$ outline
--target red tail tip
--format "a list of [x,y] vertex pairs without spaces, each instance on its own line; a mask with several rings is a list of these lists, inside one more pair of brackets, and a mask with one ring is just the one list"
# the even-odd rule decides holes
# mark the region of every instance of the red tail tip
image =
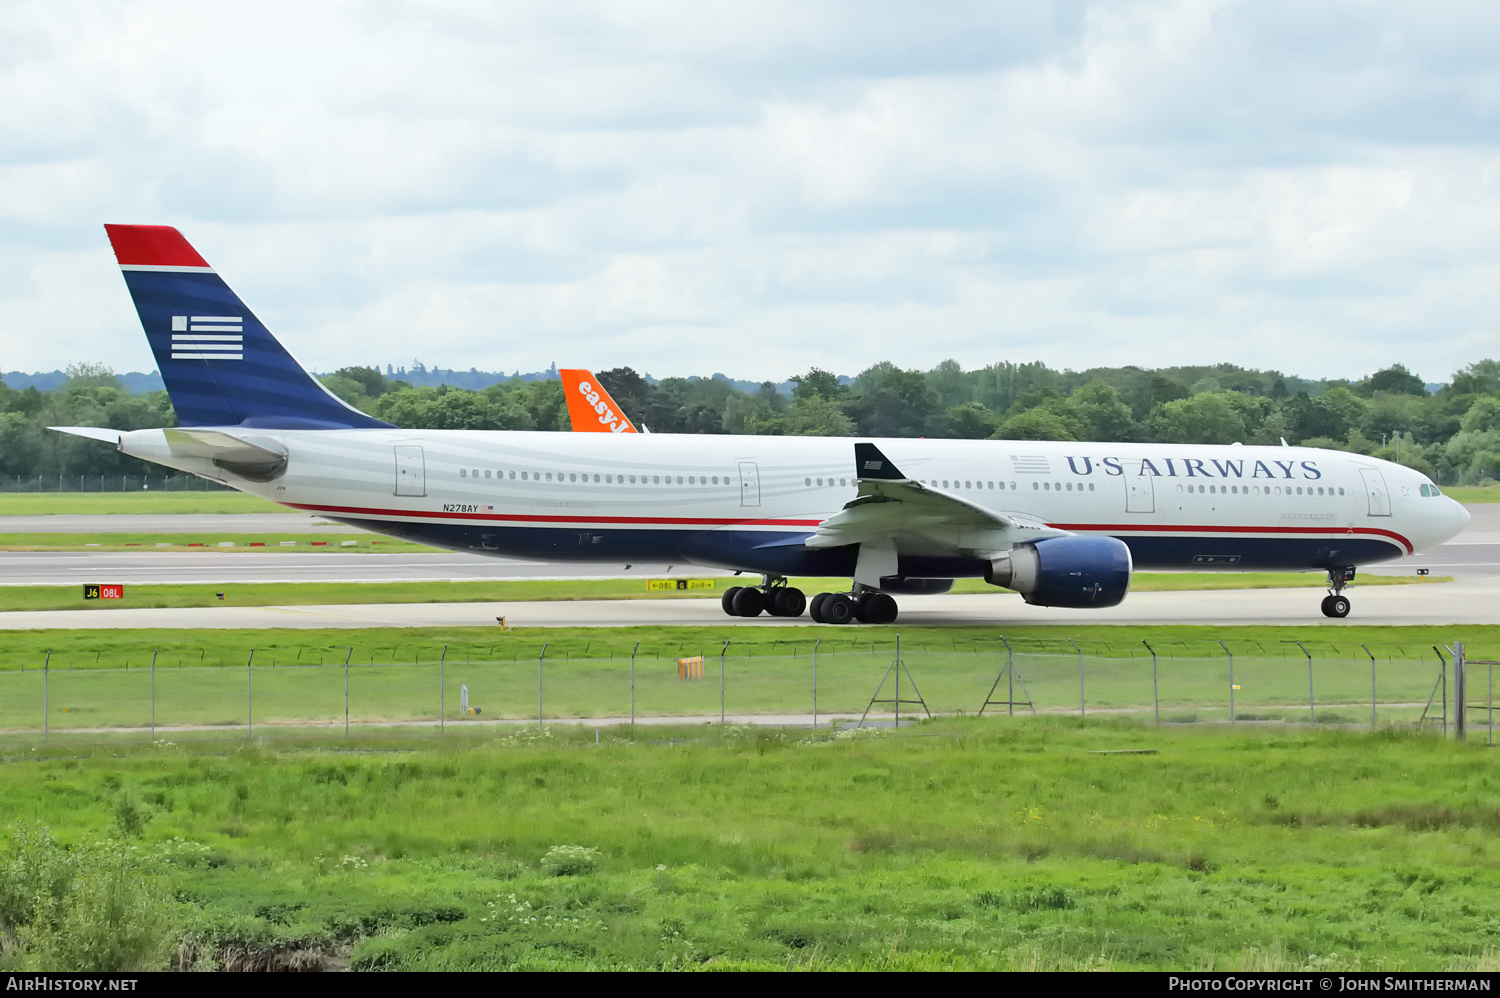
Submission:
[[207,268],[208,264],[176,229],[170,226],[105,224],[105,228],[119,265],[200,267]]

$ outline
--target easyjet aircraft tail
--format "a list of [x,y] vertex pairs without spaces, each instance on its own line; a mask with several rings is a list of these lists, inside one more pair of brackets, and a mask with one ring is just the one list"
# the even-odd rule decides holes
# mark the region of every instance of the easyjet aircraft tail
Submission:
[[599,432],[632,433],[638,432],[615,401],[602,386],[592,372],[582,369],[560,369],[559,373],[564,388],[572,430],[576,432]]

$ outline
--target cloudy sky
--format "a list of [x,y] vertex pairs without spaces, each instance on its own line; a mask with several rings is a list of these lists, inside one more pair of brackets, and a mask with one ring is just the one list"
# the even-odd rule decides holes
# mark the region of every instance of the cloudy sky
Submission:
[[1400,360],[1431,382],[1500,349],[1500,8],[1496,3],[1164,2],[605,2],[88,2],[11,0],[0,7],[0,369],[28,371],[99,359],[122,371],[154,368],[100,226],[104,221],[176,224],[298,356],[319,370],[363,362],[530,371],[557,364],[779,380],[814,365],[852,374],[878,359],[925,369],[950,356],[966,366],[1039,359],[1058,366],[1232,362],[1313,376],[1356,376]]

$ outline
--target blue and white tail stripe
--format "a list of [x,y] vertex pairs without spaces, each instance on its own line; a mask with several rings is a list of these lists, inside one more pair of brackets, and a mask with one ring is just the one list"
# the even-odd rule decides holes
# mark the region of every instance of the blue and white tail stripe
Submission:
[[302,367],[196,251],[170,226],[105,226],[175,410],[182,426],[235,426],[288,429],[373,428],[390,426],[343,403]]

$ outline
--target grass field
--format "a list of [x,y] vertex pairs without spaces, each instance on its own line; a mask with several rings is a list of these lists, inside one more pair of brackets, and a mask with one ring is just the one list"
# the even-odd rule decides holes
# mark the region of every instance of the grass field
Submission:
[[0,516],[81,514],[96,515],[121,514],[227,514],[295,512],[279,505],[244,493],[229,491],[142,491],[99,493],[55,492],[29,493],[0,492]]
[[[0,610],[105,609],[234,605],[251,606],[457,602],[552,601],[610,599],[719,598],[728,587],[743,581],[718,577],[715,590],[648,591],[645,579],[475,581],[388,583],[258,583],[211,585],[134,585],[126,587],[123,600],[84,600],[80,585],[0,586]],[[1321,577],[1304,574],[1258,573],[1222,574],[1199,573],[1143,573],[1132,579],[1133,592],[1240,588],[1321,587]],[[1433,584],[1452,581],[1450,577],[1368,576],[1360,584]],[[843,587],[842,579],[798,579],[792,581],[810,593]],[[995,588],[979,580],[959,580],[954,589],[957,593],[998,593]],[[322,551],[302,546],[301,551]]]
[[273,737],[256,747],[172,745],[18,753],[27,763],[0,767],[0,820],[45,824],[65,843],[129,834],[171,920],[172,950],[206,966],[386,969],[1001,969],[1494,970],[1500,852],[1497,777],[1483,748],[1401,733],[1142,725],[1117,721],[988,718],[950,721],[855,737],[701,726],[670,730],[535,731]]
[[1500,485],[1488,486],[1445,486],[1442,490],[1445,494],[1462,503],[1469,504],[1483,504],[1500,502]]

